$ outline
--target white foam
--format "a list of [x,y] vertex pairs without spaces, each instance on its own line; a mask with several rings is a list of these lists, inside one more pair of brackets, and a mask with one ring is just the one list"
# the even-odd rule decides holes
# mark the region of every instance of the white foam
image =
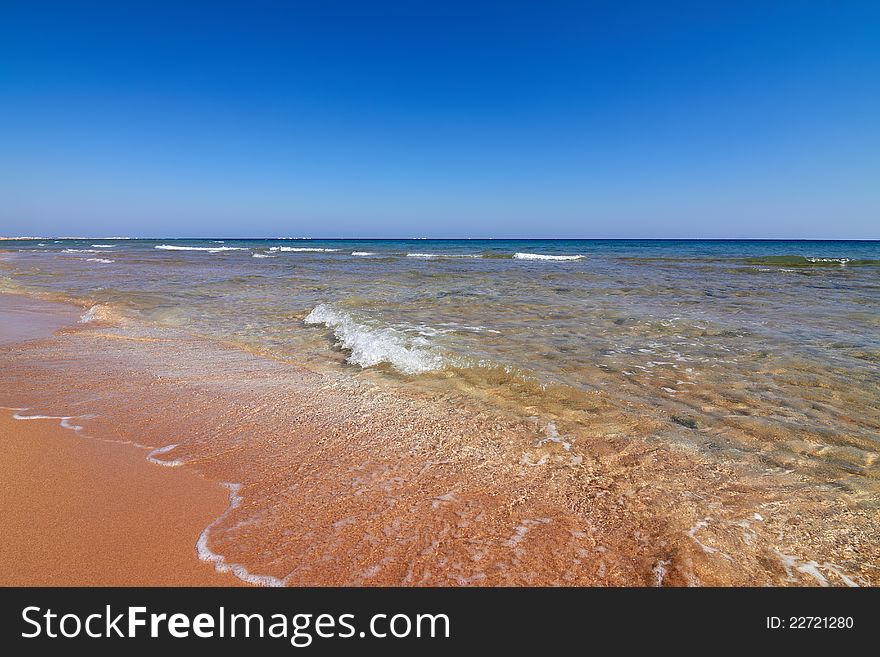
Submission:
[[818,263],[822,262],[833,263],[837,263],[843,266],[852,260],[849,258],[827,258],[809,257],[805,259],[812,263]]
[[587,256],[581,254],[567,255],[551,255],[521,252],[516,252],[513,257],[514,259],[529,260],[542,260],[565,261],[578,260],[583,259]]
[[824,567],[833,573],[839,577],[847,587],[856,588],[860,587],[859,583],[858,583],[849,577],[840,570],[840,568],[833,564],[825,562]]
[[59,424],[64,428],[71,430],[78,433],[82,430],[81,426],[73,424],[70,421],[83,416],[58,416],[36,415],[22,415],[21,412],[28,409],[18,409],[13,415],[12,417],[17,420],[59,420]]
[[179,444],[171,444],[166,446],[157,448],[153,450],[147,455],[146,459],[155,464],[167,467],[176,467],[183,465],[184,461],[179,459],[171,460],[167,460],[156,458],[159,455],[164,454],[176,448]]
[[99,251],[92,249],[81,249],[67,248],[62,250],[62,253],[99,253]]
[[257,253],[253,253],[252,256],[254,258],[273,258],[277,256],[267,254]]
[[820,565],[814,560],[802,562],[798,561],[797,557],[784,554],[778,550],[774,550],[777,556],[782,562],[787,574],[787,581],[794,583],[799,583],[798,579],[794,576],[794,571],[807,575],[812,578],[822,587],[826,587],[830,586],[828,579],[821,573],[820,568],[824,568],[838,577],[847,587],[859,587],[858,583],[844,573],[837,565],[826,562]]
[[161,245],[157,245],[153,248],[160,250],[185,251],[198,251],[211,253],[215,253],[227,251],[249,250],[245,247],[204,247],[184,246],[163,244]]
[[91,247],[96,248],[113,248],[117,245],[113,244],[92,244]]
[[79,323],[88,323],[92,321],[96,318],[98,313],[100,309],[100,305],[94,305],[86,311],[80,318]]
[[359,322],[346,312],[340,311],[328,304],[318,304],[303,321],[307,325],[322,324],[333,330],[339,347],[349,350],[348,362],[365,368],[387,362],[399,371],[406,374],[417,374],[442,369],[444,365],[442,358],[426,349],[412,344],[405,334],[393,328],[375,328]]
[[483,257],[478,254],[456,254],[434,253],[406,253],[407,257],[428,259],[441,258],[478,258]]
[[274,246],[269,249],[270,251],[291,252],[336,252],[341,249],[330,248],[308,247],[296,247],[278,246]]
[[375,252],[361,251],[354,251],[350,254],[353,256],[370,256],[377,255]]
[[214,564],[215,570],[220,573],[230,573],[244,582],[262,586],[280,587],[286,585],[285,579],[280,579],[273,576],[252,574],[243,565],[227,562],[225,557],[211,550],[208,545],[211,530],[220,523],[235,509],[241,504],[242,499],[239,494],[240,484],[234,483],[222,483],[229,491],[229,504],[226,510],[203,530],[198,539],[196,546],[199,559]]
[[87,258],[86,261],[89,262],[96,262],[106,264],[114,263],[116,261],[112,259],[100,258]]
[[687,532],[687,536],[693,540],[706,554],[717,554],[727,560],[733,562],[733,558],[729,555],[711,546],[705,544],[696,537],[697,532],[709,526],[709,518],[705,518],[694,524]]
[[441,323],[441,326],[449,326],[448,332],[460,331],[481,333],[483,332],[496,334],[500,334],[501,331],[481,326],[468,326],[460,325],[454,322]]
[[659,560],[653,569],[653,572],[655,576],[655,585],[658,587],[662,587],[664,579],[668,572],[667,568],[670,564],[670,561],[666,560]]

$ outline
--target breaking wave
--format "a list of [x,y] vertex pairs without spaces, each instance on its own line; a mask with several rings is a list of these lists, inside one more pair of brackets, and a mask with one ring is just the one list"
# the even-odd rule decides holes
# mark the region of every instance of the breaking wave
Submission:
[[249,250],[245,247],[203,247],[183,246],[162,244],[154,247],[156,249],[161,250],[184,251],[199,251],[213,253],[229,251]]
[[518,252],[513,255],[513,259],[528,260],[541,260],[564,261],[568,261],[584,259],[586,256],[581,254],[565,255],[550,255],[522,252]]
[[339,249],[333,248],[305,247],[296,247],[274,246],[269,248],[270,251],[289,252],[334,252],[339,251]]
[[444,368],[444,359],[425,347],[418,344],[404,333],[393,328],[383,328],[373,327],[358,321],[349,314],[323,303],[315,307],[304,320],[305,325],[323,325],[333,330],[337,346],[350,351],[347,361],[365,368],[387,362],[403,374],[419,374]]

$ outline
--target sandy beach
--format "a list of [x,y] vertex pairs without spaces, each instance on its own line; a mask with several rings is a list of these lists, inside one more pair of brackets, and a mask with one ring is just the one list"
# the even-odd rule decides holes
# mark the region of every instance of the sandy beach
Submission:
[[[164,586],[225,586],[241,584],[234,576],[217,573],[213,564],[198,560],[195,546],[201,532],[229,506],[227,489],[186,470],[162,467],[145,460],[146,451],[130,445],[102,442],[62,426],[59,419],[14,419],[15,409],[0,409],[0,440],[3,446],[0,473],[0,584],[15,586]],[[75,307],[4,295],[0,318],[0,342],[42,338],[80,316]]]
[[142,451],[130,446],[106,444],[78,436],[59,425],[58,420],[13,420],[11,410],[0,413],[0,438],[4,447],[4,457],[0,463],[0,531],[0,581],[5,585],[32,586],[225,586],[241,584],[234,576],[216,573],[213,565],[196,559],[195,543],[203,529],[224,511],[228,503],[226,490],[186,470],[171,471],[146,462]]

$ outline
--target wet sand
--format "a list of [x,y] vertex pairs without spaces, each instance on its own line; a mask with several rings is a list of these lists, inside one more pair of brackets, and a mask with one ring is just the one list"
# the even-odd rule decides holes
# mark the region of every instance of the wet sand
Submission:
[[[209,586],[241,584],[234,576],[217,573],[212,564],[197,559],[196,542],[203,529],[226,510],[229,502],[226,489],[190,471],[160,467],[145,460],[146,451],[129,445],[108,443],[89,438],[61,425],[59,419],[14,420],[14,409],[0,409],[0,443],[3,447],[0,478],[0,585],[44,586],[111,585],[159,586],[164,585]],[[76,308],[4,296],[0,322],[0,339],[41,338],[78,316]]]
[[[576,427],[551,427],[465,404],[459,397],[428,395],[260,357],[176,330],[97,315],[98,320],[62,329],[53,338],[0,348],[0,405],[28,407],[27,414],[66,415],[91,439],[68,435],[66,444],[91,445],[57,497],[104,486],[65,516],[84,518],[100,532],[104,515],[128,529],[110,533],[135,551],[159,557],[117,560],[115,570],[104,566],[78,573],[85,584],[114,571],[129,582],[155,582],[173,562],[218,583],[209,565],[196,559],[195,541],[206,526],[212,526],[207,548],[217,559],[240,566],[239,576],[286,585],[815,585],[877,584],[876,505],[791,472],[739,463],[669,443],[672,433],[692,430],[597,391],[589,417]],[[26,530],[28,507],[44,508],[27,456],[8,461],[33,492],[14,507],[20,533]],[[81,552],[42,581],[16,574],[29,583],[58,583],[77,571],[71,564],[95,558],[92,538],[70,545]],[[142,461],[147,451],[118,443],[133,442],[162,450],[159,460],[180,462],[177,468],[162,468]],[[169,531],[182,530],[174,549],[146,552],[153,535],[172,542]],[[1,556],[10,573],[25,572],[26,560],[17,552]],[[21,541],[37,544],[42,535],[53,536],[57,515]],[[117,514],[94,513],[96,498],[111,499]],[[129,475],[104,480],[122,467],[111,460],[127,453]],[[218,482],[235,483],[236,505],[226,513],[227,491]],[[170,521],[169,509],[187,510],[186,520]],[[133,533],[149,519],[157,525],[145,534]]]
[[51,586],[97,585],[118,586],[227,586],[241,583],[234,577],[217,573],[212,565],[197,559],[195,545],[201,531],[225,510],[228,503],[226,490],[186,470],[170,471],[144,461],[144,452],[130,446],[105,444],[77,436],[54,420],[13,420],[9,411],[0,414],[0,440],[4,446],[0,470],[0,583],[4,585]]
[[49,337],[59,328],[77,322],[82,311],[71,305],[46,301],[37,301],[21,295],[0,295],[0,345]]

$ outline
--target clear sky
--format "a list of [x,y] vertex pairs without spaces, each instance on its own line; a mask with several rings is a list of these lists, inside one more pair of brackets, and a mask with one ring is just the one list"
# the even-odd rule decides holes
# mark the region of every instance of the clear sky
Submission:
[[607,2],[304,1],[178,2],[6,2],[0,4],[0,233],[157,236],[496,237],[672,237],[880,238],[880,2],[787,1]]

